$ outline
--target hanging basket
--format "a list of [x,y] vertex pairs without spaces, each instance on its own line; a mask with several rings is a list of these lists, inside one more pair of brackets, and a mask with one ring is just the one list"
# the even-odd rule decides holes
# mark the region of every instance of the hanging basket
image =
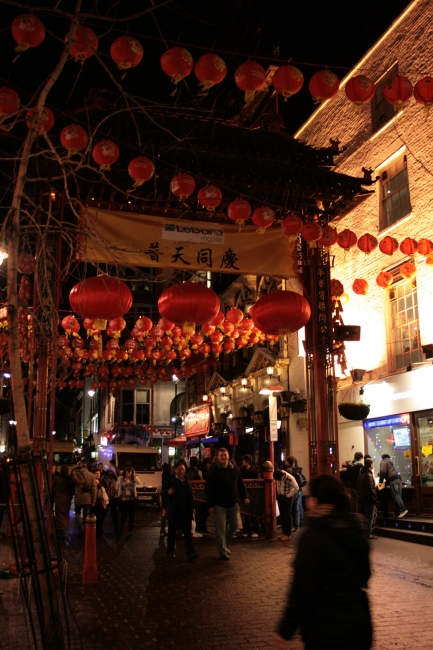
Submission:
[[368,417],[370,410],[370,405],[360,402],[357,403],[353,402],[343,402],[338,405],[338,409],[341,416],[349,420],[357,421],[362,420]]

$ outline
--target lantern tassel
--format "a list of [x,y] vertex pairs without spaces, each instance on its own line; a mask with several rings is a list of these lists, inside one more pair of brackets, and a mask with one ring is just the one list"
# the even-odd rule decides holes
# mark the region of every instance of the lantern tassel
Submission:
[[110,171],[111,167],[110,168],[110,164],[104,164],[100,166],[99,169],[100,172],[106,171]]
[[257,234],[262,235],[265,233],[266,229],[265,227],[261,227],[256,230],[256,232]]
[[[117,67],[120,70],[126,70],[130,68],[131,66],[131,62],[129,61],[123,61],[118,64]],[[122,78],[123,80],[123,77]]]
[[253,100],[255,95],[255,91],[249,90],[247,90],[244,95],[246,105],[250,104]]
[[28,48],[29,50],[30,44],[27,42],[23,41],[16,46],[14,51],[18,52],[19,53],[26,51]]

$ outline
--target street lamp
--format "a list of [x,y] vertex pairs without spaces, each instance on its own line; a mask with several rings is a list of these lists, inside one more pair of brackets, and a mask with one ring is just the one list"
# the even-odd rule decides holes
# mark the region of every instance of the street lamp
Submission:
[[88,396],[91,398],[93,398],[95,394],[95,390],[91,389],[89,389],[88,392]]
[[269,365],[267,368],[267,374],[270,376],[272,376],[274,372],[274,366]]

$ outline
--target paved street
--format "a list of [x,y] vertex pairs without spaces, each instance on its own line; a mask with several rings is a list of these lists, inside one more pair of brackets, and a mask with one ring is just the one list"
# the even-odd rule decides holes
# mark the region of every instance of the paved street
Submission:
[[[68,567],[68,588],[71,610],[78,625],[73,626],[71,648],[90,650],[113,650],[118,648],[159,650],[176,648],[233,650],[250,648],[261,650],[272,648],[272,634],[282,607],[282,594],[289,583],[295,546],[275,541],[236,538],[231,545],[231,562],[219,562],[212,537],[194,540],[200,558],[192,564],[186,560],[182,539],[178,542],[177,557],[173,560],[166,559],[164,543],[159,542],[159,511],[140,508],[137,514],[135,531],[131,538],[123,537],[118,543],[112,531],[109,515],[106,520],[106,534],[98,542],[99,585],[85,586],[81,585],[83,539],[73,535],[66,544]],[[373,576],[370,582],[370,592],[375,630],[374,650],[413,650],[415,638],[417,647],[433,648],[428,615],[433,591],[433,548],[382,538],[373,542]],[[27,638],[18,591],[18,580],[0,580],[0,650],[25,650],[32,647]],[[7,545],[3,542],[0,546],[0,561],[7,564],[11,556]],[[290,649],[301,650],[304,645],[297,639],[291,642]]]

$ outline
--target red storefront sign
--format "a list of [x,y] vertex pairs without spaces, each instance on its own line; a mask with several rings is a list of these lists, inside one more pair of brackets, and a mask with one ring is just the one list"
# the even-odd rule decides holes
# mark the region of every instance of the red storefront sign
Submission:
[[210,429],[210,424],[211,414],[209,405],[203,405],[189,410],[185,415],[184,420],[184,435],[188,438],[208,434]]

